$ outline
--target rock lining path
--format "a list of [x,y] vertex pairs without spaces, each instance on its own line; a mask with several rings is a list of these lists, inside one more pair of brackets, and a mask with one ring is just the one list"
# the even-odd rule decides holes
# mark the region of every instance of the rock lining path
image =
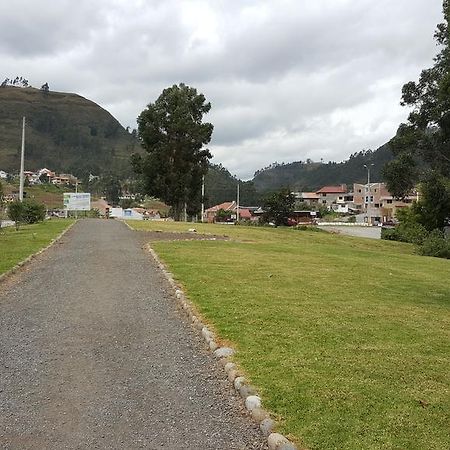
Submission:
[[267,448],[260,431],[244,412],[244,408],[200,338],[193,330],[177,307],[168,284],[148,254],[142,249],[146,234],[134,233],[121,223],[102,220],[81,220],[58,243],[19,272],[0,284],[0,449],[132,449],[136,448],[181,450],[200,449],[246,450]]

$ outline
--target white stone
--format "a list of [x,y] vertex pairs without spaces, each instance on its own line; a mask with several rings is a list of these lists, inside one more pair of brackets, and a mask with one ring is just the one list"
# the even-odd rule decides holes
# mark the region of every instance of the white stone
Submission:
[[284,443],[280,445],[277,449],[278,450],[297,450],[297,448],[293,443],[289,442],[288,443]]
[[269,450],[278,450],[279,446],[283,445],[284,444],[288,444],[289,442],[284,436],[278,433],[271,433],[268,437],[268,444]]
[[209,343],[212,339],[213,341],[213,335],[211,331],[206,327],[203,327],[201,333],[206,342]]
[[268,436],[271,434],[275,424],[273,420],[269,417],[268,417],[264,419],[263,419],[260,424],[260,429],[262,432],[264,436]]
[[234,369],[233,369],[227,372],[228,381],[229,380],[232,384],[237,375],[237,371]]
[[214,356],[217,358],[225,358],[233,355],[234,354],[234,350],[232,348],[226,347],[221,347],[214,352]]
[[255,395],[249,395],[245,400],[245,405],[247,409],[247,410],[251,411],[255,408],[260,408],[261,406],[261,398]]
[[242,385],[245,384],[246,381],[245,378],[241,376],[242,377],[237,377],[234,381],[234,386],[236,390],[239,390]]
[[211,351],[215,351],[218,347],[217,343],[215,341],[211,340],[209,342],[209,347]]
[[227,362],[229,363],[225,364],[224,368],[225,372],[229,373],[228,372],[235,369],[236,367],[237,366],[233,363],[231,362]]

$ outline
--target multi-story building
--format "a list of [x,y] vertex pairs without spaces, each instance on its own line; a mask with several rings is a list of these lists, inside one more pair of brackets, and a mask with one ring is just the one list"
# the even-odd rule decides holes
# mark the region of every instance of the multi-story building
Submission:
[[396,200],[387,189],[385,183],[378,183],[362,184],[355,183],[354,188],[353,207],[358,210],[364,213],[366,217],[365,221],[370,223],[386,221],[395,218],[397,211],[402,208],[411,206],[412,202],[418,199],[418,195],[415,191],[402,200]]
[[319,205],[326,206],[331,209],[337,207],[333,205],[344,205],[349,202],[352,195],[351,193],[348,193],[347,186],[343,184],[339,186],[325,186],[316,192],[319,198],[318,201]]

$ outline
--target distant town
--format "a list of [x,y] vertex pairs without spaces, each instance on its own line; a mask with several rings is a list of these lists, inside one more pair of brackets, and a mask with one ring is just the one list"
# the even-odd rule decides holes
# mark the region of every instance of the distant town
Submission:
[[[417,190],[400,200],[395,198],[388,190],[384,182],[374,182],[367,184],[355,183],[350,187],[345,184],[334,186],[324,186],[316,191],[310,192],[291,192],[295,200],[295,207],[289,214],[288,223],[292,225],[303,224],[313,224],[317,222],[323,212],[335,213],[334,220],[339,219],[343,222],[364,225],[377,225],[388,222],[394,221],[399,209],[411,206],[412,202],[419,200],[419,194]],[[260,222],[265,211],[263,205],[255,205],[251,206],[239,205],[237,199],[231,199],[208,208],[204,211],[200,221],[211,223],[233,223],[237,221]],[[150,219],[157,220],[165,218],[161,212],[152,208],[145,208],[141,205],[127,208],[109,204],[103,197],[93,203],[92,207],[98,209],[101,216],[142,220]],[[57,186],[73,187],[77,190],[81,182],[76,176],[66,173],[58,173],[47,168],[43,168],[36,171],[24,171],[27,184],[31,186],[50,184]],[[4,203],[12,202],[18,198],[18,191],[3,195]],[[122,200],[135,200],[135,195],[125,191],[118,199]],[[11,179],[15,177],[0,169],[0,179]],[[92,181],[99,177],[91,175],[88,181]]]

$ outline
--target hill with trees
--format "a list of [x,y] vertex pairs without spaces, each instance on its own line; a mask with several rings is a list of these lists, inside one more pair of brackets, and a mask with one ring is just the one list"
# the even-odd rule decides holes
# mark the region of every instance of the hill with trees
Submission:
[[374,164],[371,168],[371,181],[382,181],[382,170],[385,164],[393,159],[393,155],[388,144],[385,144],[375,151],[369,150],[362,151],[352,154],[348,160],[338,163],[331,161],[327,163],[307,161],[300,161],[287,164],[281,164],[275,163],[268,167],[256,172],[254,176],[253,181],[256,191],[260,193],[271,192],[287,187],[293,191],[313,191],[320,188],[325,185],[333,185],[346,184],[351,185],[355,182],[365,182],[367,179],[367,170],[363,165]]
[[58,172],[68,172],[83,178],[89,172],[97,175],[107,171],[125,176],[131,172],[130,154],[142,151],[134,133],[130,133],[108,112],[95,103],[76,94],[50,91],[47,82],[39,89],[33,88],[19,80],[19,84],[3,83],[0,88],[0,169],[10,172],[17,172],[20,164],[22,117],[26,116],[26,170],[33,170],[43,167],[47,167]]

